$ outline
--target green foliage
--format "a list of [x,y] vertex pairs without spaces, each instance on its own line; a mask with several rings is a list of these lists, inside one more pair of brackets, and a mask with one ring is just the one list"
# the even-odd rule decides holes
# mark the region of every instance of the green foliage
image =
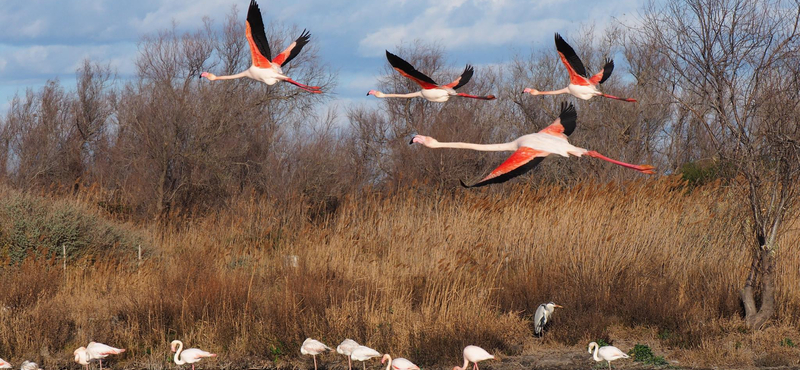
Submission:
[[134,258],[137,253],[137,248],[143,241],[140,236],[122,226],[104,219],[82,205],[67,201],[55,201],[41,197],[22,194],[12,191],[5,191],[0,200],[0,258],[7,258],[14,263],[18,263],[31,254],[61,257],[65,246],[68,260],[100,255],[116,258]]
[[650,347],[646,345],[640,344],[636,344],[632,350],[628,354],[633,357],[634,361],[652,365],[666,365],[669,363],[661,356],[654,356]]
[[780,342],[780,346],[793,348],[797,345],[792,341],[792,339],[787,337],[787,338],[782,339]]
[[708,161],[694,161],[692,162],[688,162],[682,165],[680,172],[683,180],[687,181],[688,185],[692,187],[698,186],[709,183],[720,177],[720,167],[716,162]]
[[597,343],[599,347],[608,346],[611,344],[609,343],[603,339],[599,339],[595,341]]

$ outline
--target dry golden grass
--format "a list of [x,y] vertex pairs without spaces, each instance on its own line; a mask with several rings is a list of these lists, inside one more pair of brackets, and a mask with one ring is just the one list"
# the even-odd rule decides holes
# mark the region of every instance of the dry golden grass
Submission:
[[[32,255],[17,265],[5,255],[0,277],[0,355],[7,359],[32,359],[51,367],[71,364],[72,350],[92,339],[129,349],[120,359],[131,366],[155,368],[167,367],[169,341],[174,339],[221,354],[213,366],[229,364],[235,367],[279,365],[298,360],[300,343],[309,336],[333,346],[346,337],[421,364],[458,364],[462,346],[473,343],[507,355],[522,354],[547,345],[572,346],[598,339],[626,341],[626,336],[676,350],[672,357],[698,365],[765,364],[764,351],[785,357],[788,364],[798,351],[769,338],[786,337],[799,344],[800,302],[800,249],[797,229],[788,231],[779,253],[778,310],[773,326],[755,335],[743,331],[738,293],[750,261],[735,192],[715,184],[688,192],[678,181],[663,179],[619,185],[589,184],[573,188],[516,186],[504,192],[405,190],[389,193],[369,192],[344,200],[335,214],[323,219],[310,217],[304,203],[276,204],[267,199],[243,199],[216,214],[167,227],[141,225],[146,257],[140,264],[135,260],[94,254],[61,268],[61,259],[46,254]],[[531,339],[531,317],[538,304],[552,300],[566,307],[557,311],[544,339]],[[330,355],[324,360],[340,367],[343,359]],[[80,205],[85,212],[101,214],[100,210]]]

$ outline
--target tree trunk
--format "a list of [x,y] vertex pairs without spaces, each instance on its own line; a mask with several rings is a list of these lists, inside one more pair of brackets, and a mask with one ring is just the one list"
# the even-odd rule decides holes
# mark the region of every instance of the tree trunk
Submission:
[[[768,246],[763,246],[754,253],[750,271],[744,287],[741,292],[741,298],[743,302],[745,311],[745,324],[752,330],[760,330],[771,317],[774,313],[775,309],[774,305],[775,301],[775,279],[774,256],[772,248]],[[755,288],[756,284],[760,284],[760,298],[761,303],[760,307],[756,307]]]

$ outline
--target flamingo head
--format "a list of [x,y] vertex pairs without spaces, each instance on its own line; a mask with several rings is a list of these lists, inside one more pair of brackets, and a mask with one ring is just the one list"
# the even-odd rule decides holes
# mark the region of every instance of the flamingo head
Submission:
[[529,88],[525,88],[523,91],[523,95],[525,93],[530,93],[532,95],[539,95],[540,92],[538,90]]
[[80,347],[73,352],[74,356],[74,361],[79,364],[86,365],[88,364],[87,358],[86,348],[84,347]]
[[173,340],[170,344],[171,350],[172,352],[176,352],[177,350],[178,344],[179,346],[180,341],[176,340]]
[[417,143],[427,147],[431,147],[438,142],[437,140],[431,137],[422,135],[415,135],[412,139],[410,143],[410,144]]
[[388,354],[384,354],[381,360],[381,364],[383,364],[387,361],[391,361],[391,356]]
[[375,90],[371,90],[365,95],[370,96],[368,95],[373,95],[377,97],[380,97],[384,94],[379,91]]
[[202,72],[200,75],[201,78],[204,77],[212,81],[216,80],[217,78],[217,76],[211,73],[207,72]]

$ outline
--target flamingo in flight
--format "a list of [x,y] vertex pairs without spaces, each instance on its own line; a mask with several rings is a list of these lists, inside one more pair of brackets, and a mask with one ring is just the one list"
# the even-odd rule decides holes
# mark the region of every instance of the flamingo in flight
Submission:
[[85,365],[88,370],[89,362],[96,359],[100,365],[100,369],[102,370],[102,359],[112,354],[119,354],[125,352],[125,349],[116,348],[101,343],[91,342],[85,347],[80,347],[74,351],[75,358],[75,362]]
[[476,99],[487,100],[491,100],[495,99],[495,95],[479,96],[456,92],[456,90],[468,83],[474,72],[474,67],[467,65],[462,75],[449,84],[443,85],[438,84],[428,76],[417,70],[409,63],[386,50],[387,58],[392,67],[402,75],[412,80],[421,86],[423,90],[405,94],[388,94],[375,90],[370,90],[366,95],[373,95],[379,98],[385,98],[389,97],[404,98],[423,97],[428,100],[434,102],[447,102],[451,96],[457,96]]
[[195,348],[183,349],[183,343],[179,340],[173,340],[170,345],[171,347],[171,351],[175,352],[174,359],[175,364],[182,365],[187,363],[192,364],[192,370],[194,370],[195,366],[194,363],[199,361],[203,358],[212,357],[216,357],[217,355],[212,353]]
[[473,361],[474,367],[473,365],[474,370],[479,370],[477,362],[490,359],[494,359],[495,357],[482,348],[474,345],[469,345],[463,349],[463,358],[464,362],[462,367],[455,366],[453,370],[467,370],[468,363]]
[[462,181],[462,187],[478,187],[496,183],[501,183],[525,173],[535,167],[548,155],[555,154],[567,157],[571,155],[579,157],[583,155],[608,161],[647,174],[653,174],[654,167],[649,165],[635,165],[614,160],[604,156],[597,152],[574,146],[568,142],[567,137],[575,130],[577,114],[573,104],[566,105],[562,103],[560,116],[552,124],[536,133],[525,135],[511,142],[496,144],[479,144],[455,142],[440,142],[431,137],[420,135],[413,136],[410,144],[418,143],[430,148],[457,148],[481,151],[510,151],[514,152],[509,158],[487,176],[473,185],[467,185]]
[[621,98],[603,93],[598,90],[598,85],[606,81],[610,76],[614,68],[613,60],[607,59],[602,71],[589,78],[584,66],[572,47],[556,32],[555,37],[556,47],[561,60],[568,70],[570,78],[570,84],[565,88],[553,91],[541,91],[529,88],[525,88],[523,93],[529,93],[532,95],[546,95],[569,94],[584,100],[588,100],[593,97],[597,96],[629,102],[636,102],[636,99]]
[[315,370],[317,370],[316,354],[317,355],[331,350],[331,348],[317,340],[309,338],[306,338],[301,347],[301,354],[306,355],[311,355],[314,359]]
[[392,359],[389,354],[385,354],[382,358],[381,363],[387,363],[386,370],[418,370],[421,369],[410,361],[404,358],[400,358]]
[[252,65],[246,70],[235,75],[217,76],[208,72],[204,72],[199,75],[212,81],[216,80],[235,79],[246,77],[272,85],[280,81],[288,82],[297,86],[302,89],[312,93],[321,93],[319,86],[309,86],[298,82],[283,74],[281,67],[296,57],[304,46],[309,42],[310,35],[305,29],[295,41],[273,59],[264,28],[264,24],[259,7],[255,0],[251,0],[247,16],[246,27],[246,35],[250,48],[252,60]]
[[[592,342],[589,344],[588,351],[589,353],[593,353],[593,358],[596,362],[607,361],[610,369],[612,369],[611,365],[611,361],[616,360],[622,358],[629,358],[629,356],[622,351],[616,347],[612,346],[606,346],[600,347],[596,342]],[[592,351],[594,347],[594,352]]]

